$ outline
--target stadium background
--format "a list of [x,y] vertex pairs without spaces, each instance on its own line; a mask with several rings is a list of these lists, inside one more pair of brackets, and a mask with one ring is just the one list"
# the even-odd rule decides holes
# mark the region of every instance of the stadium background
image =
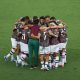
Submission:
[[[79,38],[80,34],[80,0],[0,0],[0,80],[80,80],[79,75],[80,77],[80,36]],[[10,39],[12,31],[13,25],[18,18],[26,15],[27,15],[31,17],[36,15],[38,16],[47,15],[54,16],[58,19],[63,19],[61,20],[65,21],[68,26],[68,35],[69,39],[67,49],[67,53],[68,58],[67,59],[68,63],[65,66],[65,68],[60,68],[56,70],[51,70],[47,72],[44,72],[39,69],[31,70],[30,70],[27,68],[17,68],[14,63],[7,61],[9,62],[5,62],[3,58],[4,55],[9,52],[11,45]]]

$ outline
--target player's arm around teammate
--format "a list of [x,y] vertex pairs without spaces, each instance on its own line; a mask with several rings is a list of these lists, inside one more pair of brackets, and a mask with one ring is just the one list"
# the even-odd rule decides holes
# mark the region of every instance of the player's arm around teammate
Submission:
[[49,58],[50,52],[49,39],[49,35],[47,27],[43,26],[40,27],[43,27],[39,29],[41,29],[40,34],[40,40],[39,53],[41,66],[41,70],[49,70],[48,66],[49,64]]

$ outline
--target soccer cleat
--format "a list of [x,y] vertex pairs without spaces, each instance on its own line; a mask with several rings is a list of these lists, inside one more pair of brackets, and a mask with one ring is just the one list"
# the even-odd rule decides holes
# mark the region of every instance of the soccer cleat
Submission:
[[41,70],[44,70],[44,67],[41,67]]
[[64,65],[61,65],[62,68],[64,68]]
[[49,64],[48,67],[50,69],[52,69],[52,64]]
[[68,61],[64,61],[65,65],[67,62]]
[[7,61],[8,61],[8,59],[5,55],[4,57],[4,60]]
[[22,64],[20,63],[19,63],[16,59],[16,67],[18,67]]
[[61,60],[59,63],[59,66],[61,66],[62,62],[61,64]]
[[62,65],[62,62],[59,62],[59,66],[64,67],[64,62]]
[[53,64],[52,69],[55,69],[55,66]]
[[38,66],[36,65],[34,65],[35,70]]
[[27,63],[22,61],[21,65],[23,66],[21,67],[27,66],[29,64]]
[[16,62],[16,59],[14,58],[10,60],[12,61],[10,62]]
[[44,68],[45,71],[49,71],[49,68],[47,67]]
[[26,62],[23,64],[26,66],[29,64]]
[[56,69],[58,69],[58,67],[53,68]]
[[31,70],[35,68],[31,67],[30,70],[31,68]]
[[35,69],[38,67],[34,66],[34,70]]
[[30,68],[31,70],[35,68],[33,67],[32,65]]

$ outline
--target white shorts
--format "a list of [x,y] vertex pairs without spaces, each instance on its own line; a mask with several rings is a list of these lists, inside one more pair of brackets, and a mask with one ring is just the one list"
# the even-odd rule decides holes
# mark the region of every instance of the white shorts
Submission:
[[48,47],[44,47],[40,46],[39,49],[39,54],[50,54],[50,46]]
[[52,55],[54,52],[59,53],[59,45],[58,44],[56,45],[52,45],[50,46],[51,52]]
[[22,42],[20,42],[20,48],[21,52],[23,52],[27,54],[29,53],[28,48],[28,44],[26,44]]
[[20,58],[23,60],[24,58],[25,60],[27,56],[25,55],[27,54],[20,54]]
[[63,43],[59,43],[59,50],[63,50],[61,49],[66,48],[67,42]]
[[12,48],[17,48],[17,45],[18,43],[15,38],[11,38]]

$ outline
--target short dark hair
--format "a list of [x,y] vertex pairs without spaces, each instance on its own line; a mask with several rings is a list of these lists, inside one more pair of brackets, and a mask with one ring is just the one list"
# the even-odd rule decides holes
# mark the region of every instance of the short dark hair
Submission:
[[30,19],[29,16],[25,16],[25,17],[28,21]]
[[33,20],[34,20],[38,19],[38,16],[33,16]]
[[25,16],[21,18],[21,22],[22,20],[23,22],[27,20],[29,20],[29,16]]
[[51,17],[48,15],[44,17],[46,18],[44,19],[49,18]]
[[49,19],[52,20],[56,19],[54,16]]
[[39,20],[40,19],[45,19],[45,17],[44,16],[40,16]]
[[39,23],[39,19],[35,19],[34,21],[33,19],[33,24],[37,25]]

